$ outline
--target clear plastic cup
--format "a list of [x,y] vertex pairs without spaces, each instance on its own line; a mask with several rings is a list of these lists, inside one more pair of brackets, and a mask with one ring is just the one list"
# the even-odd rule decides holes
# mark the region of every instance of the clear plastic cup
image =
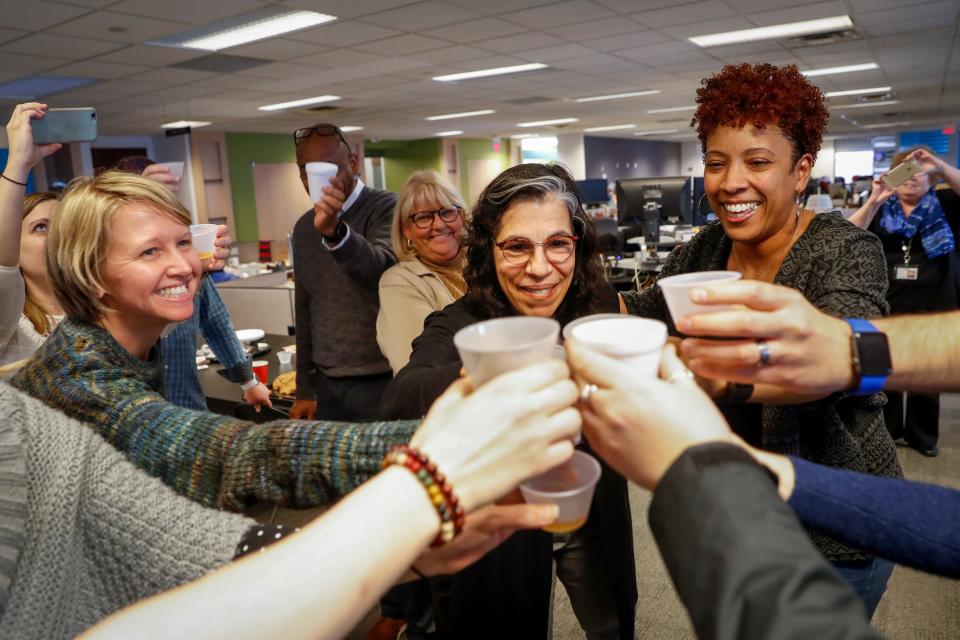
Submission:
[[193,245],[201,260],[210,259],[213,257],[215,250],[215,244],[217,229],[217,225],[211,224],[198,224],[190,226]]
[[276,353],[279,364],[279,371],[282,373],[287,372],[292,370],[292,363],[293,353],[281,350]]
[[587,520],[595,488],[601,474],[601,466],[591,455],[576,450],[570,460],[540,475],[529,479],[519,485],[526,504],[556,504],[559,512],[556,521],[543,529],[552,533],[564,533],[572,531],[583,525]]
[[307,175],[309,194],[312,202],[316,203],[322,198],[323,194],[322,189],[330,185],[330,178],[337,175],[339,168],[336,164],[325,162],[308,162],[305,166],[305,170]]
[[592,349],[619,360],[637,374],[646,377],[656,377],[662,349],[667,340],[667,326],[661,321],[625,315],[600,314],[581,319],[570,331],[570,336]]
[[173,176],[178,178],[182,178],[184,171],[185,162],[180,161],[175,162],[162,162],[158,164],[168,167],[168,168]]
[[559,323],[553,319],[536,317],[509,317],[480,322],[461,329],[454,335],[454,342],[463,364],[475,386],[479,386],[499,375],[551,358],[559,335]]
[[734,281],[741,279],[742,273],[734,271],[707,271],[682,274],[661,279],[656,282],[663,293],[669,310],[675,324],[680,318],[697,313],[706,313],[730,310],[732,305],[704,305],[693,302],[690,298],[690,293],[693,288]]

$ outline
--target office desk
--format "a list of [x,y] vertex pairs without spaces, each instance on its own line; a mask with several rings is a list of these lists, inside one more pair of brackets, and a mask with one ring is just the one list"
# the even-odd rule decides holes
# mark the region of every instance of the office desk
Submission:
[[[237,405],[243,402],[242,395],[239,385],[229,382],[216,372],[224,368],[218,363],[211,363],[207,368],[197,372],[210,411],[234,417],[234,412]],[[259,342],[266,342],[270,347],[270,351],[254,359],[268,361],[268,385],[279,374],[279,362],[275,354],[285,346],[296,342],[293,336],[268,334]],[[286,410],[293,404],[289,401],[272,398],[275,407]]]

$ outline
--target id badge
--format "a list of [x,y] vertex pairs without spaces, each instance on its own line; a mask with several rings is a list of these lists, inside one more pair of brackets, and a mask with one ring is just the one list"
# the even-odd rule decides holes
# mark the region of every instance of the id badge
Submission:
[[919,268],[914,266],[900,266],[895,268],[895,280],[908,280],[912,281],[917,280],[918,276]]

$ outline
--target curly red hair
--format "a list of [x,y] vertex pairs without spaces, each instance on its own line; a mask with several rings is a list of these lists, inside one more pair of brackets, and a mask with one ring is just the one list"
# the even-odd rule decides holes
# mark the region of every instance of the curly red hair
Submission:
[[702,86],[697,90],[697,110],[690,125],[696,127],[702,147],[705,152],[707,136],[718,126],[742,127],[751,124],[760,129],[768,125],[777,126],[793,146],[793,162],[807,153],[816,159],[829,118],[823,93],[792,65],[779,67],[771,64],[745,64],[727,65],[718,73],[701,81]]

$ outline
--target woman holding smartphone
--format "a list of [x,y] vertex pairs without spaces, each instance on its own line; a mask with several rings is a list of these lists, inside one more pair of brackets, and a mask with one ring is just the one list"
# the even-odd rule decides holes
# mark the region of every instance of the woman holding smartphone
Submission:
[[[960,170],[946,163],[924,146],[897,153],[892,159],[893,168],[912,159],[924,169],[893,189],[881,177],[874,180],[872,193],[849,221],[876,234],[882,242],[887,263],[889,283],[887,298],[892,314],[955,310],[960,306],[960,259],[956,240],[960,229]],[[904,438],[910,446],[926,456],[933,457],[938,454],[939,395],[887,392],[888,402],[884,411],[886,425],[894,438]],[[942,176],[949,189],[935,189],[935,185]]]

